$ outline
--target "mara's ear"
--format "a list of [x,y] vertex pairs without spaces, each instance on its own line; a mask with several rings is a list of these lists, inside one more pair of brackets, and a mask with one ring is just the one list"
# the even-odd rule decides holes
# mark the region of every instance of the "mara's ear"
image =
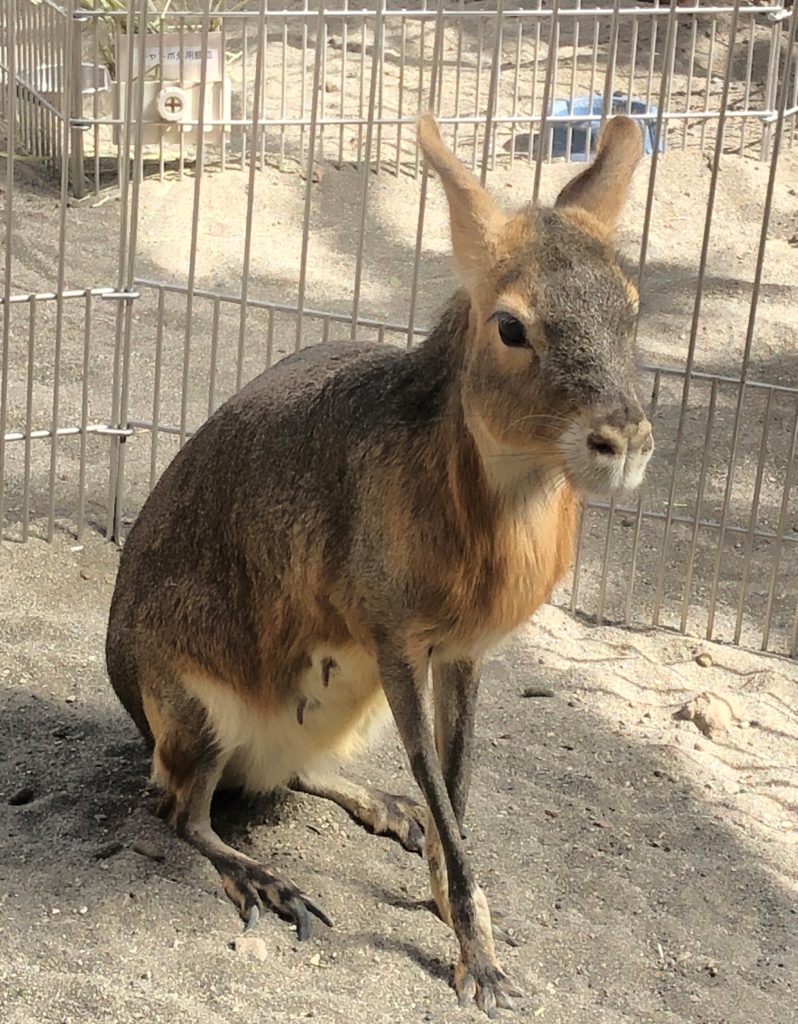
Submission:
[[473,292],[478,290],[494,262],[495,242],[506,220],[505,216],[476,178],[455,156],[442,140],[437,122],[431,114],[424,114],[419,118],[417,127],[419,144],[427,160],[440,178],[445,190],[449,207],[453,252],[459,274],[464,285]]
[[627,196],[634,170],[643,153],[643,147],[640,126],[630,118],[619,116],[607,121],[599,142],[597,155],[593,163],[567,184],[558,197],[555,207],[577,207],[585,210],[610,230],[615,226]]

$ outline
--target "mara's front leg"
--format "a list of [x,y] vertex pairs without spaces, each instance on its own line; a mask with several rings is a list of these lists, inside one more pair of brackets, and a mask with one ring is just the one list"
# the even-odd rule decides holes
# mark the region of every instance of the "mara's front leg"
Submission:
[[[454,984],[461,1004],[466,1005],[475,999],[479,1007],[493,1018],[497,1007],[512,1008],[511,997],[520,993],[503,972],[496,958],[492,934],[490,914],[484,894],[477,884],[464,848],[460,827],[468,786],[471,737],[473,733],[473,706],[463,715],[458,715],[453,702],[439,702],[436,692],[436,730],[441,751],[441,761],[436,754],[432,726],[427,715],[423,695],[426,682],[426,663],[413,664],[406,653],[383,649],[379,657],[384,688],[415,777],[428,803],[431,827],[427,837],[427,850],[433,845],[430,869],[439,909],[456,934],[460,947],[460,958],[455,970]],[[476,676],[473,670],[464,674],[462,668],[444,672],[448,684],[471,680],[476,698]]]
[[[434,725],[436,746],[448,795],[462,836],[466,836],[463,826],[471,778],[475,716],[479,683],[479,666],[470,660],[433,665]],[[441,919],[452,927],[452,919],[449,905],[446,866],[440,836],[430,815],[427,825],[425,850],[429,869],[432,894]]]

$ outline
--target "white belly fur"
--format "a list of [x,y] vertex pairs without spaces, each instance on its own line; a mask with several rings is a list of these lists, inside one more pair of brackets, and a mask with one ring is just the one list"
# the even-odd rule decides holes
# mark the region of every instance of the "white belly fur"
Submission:
[[[388,719],[389,711],[380,683],[376,662],[365,650],[353,646],[341,649],[320,648],[311,653],[312,666],[302,674],[295,692],[297,697],[278,712],[267,717],[260,714],[226,686],[206,677],[183,678],[186,687],[206,708],[210,724],[223,753],[230,756],[222,779],[225,785],[241,785],[254,792],[266,792],[286,783],[297,774],[308,774],[352,756],[367,743],[378,727]],[[324,659],[333,659],[335,665],[326,673],[329,681],[325,686]]]

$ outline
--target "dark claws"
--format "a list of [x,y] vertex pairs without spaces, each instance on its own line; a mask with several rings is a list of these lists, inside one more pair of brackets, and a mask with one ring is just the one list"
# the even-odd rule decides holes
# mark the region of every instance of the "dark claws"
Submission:
[[318,904],[302,893],[301,898],[306,908],[318,919],[328,927],[334,928],[333,922],[327,913]]
[[308,939],[310,934],[310,929],[308,915],[306,907],[301,897],[294,897],[287,903],[297,929],[297,935],[298,941],[304,941]]
[[258,924],[260,917],[260,910],[257,903],[253,903],[249,910],[244,929],[244,933],[252,931]]
[[288,900],[287,907],[290,916],[296,926],[298,941],[306,941],[310,935],[310,925],[308,912],[330,928],[334,927],[332,920],[324,910],[305,894],[300,893]]
[[424,834],[422,829],[415,822],[409,832],[406,843],[403,844],[405,849],[409,852],[422,856],[424,852]]

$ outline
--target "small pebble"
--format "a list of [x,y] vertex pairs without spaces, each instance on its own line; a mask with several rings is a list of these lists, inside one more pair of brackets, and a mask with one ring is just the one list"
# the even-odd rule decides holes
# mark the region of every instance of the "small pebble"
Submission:
[[19,790],[8,799],[8,804],[12,806],[22,806],[31,803],[35,797],[35,790],[30,786],[25,786]]
[[233,946],[236,952],[246,955],[251,955],[263,963],[266,960],[268,955],[268,949],[264,940],[259,936],[248,934],[244,934],[236,939]]
[[695,661],[700,667],[705,668],[711,667],[713,663],[712,655],[708,652],[701,652],[695,657]]
[[554,690],[546,687],[537,687],[534,686],[523,689],[521,696],[524,698],[549,698],[554,697]]

